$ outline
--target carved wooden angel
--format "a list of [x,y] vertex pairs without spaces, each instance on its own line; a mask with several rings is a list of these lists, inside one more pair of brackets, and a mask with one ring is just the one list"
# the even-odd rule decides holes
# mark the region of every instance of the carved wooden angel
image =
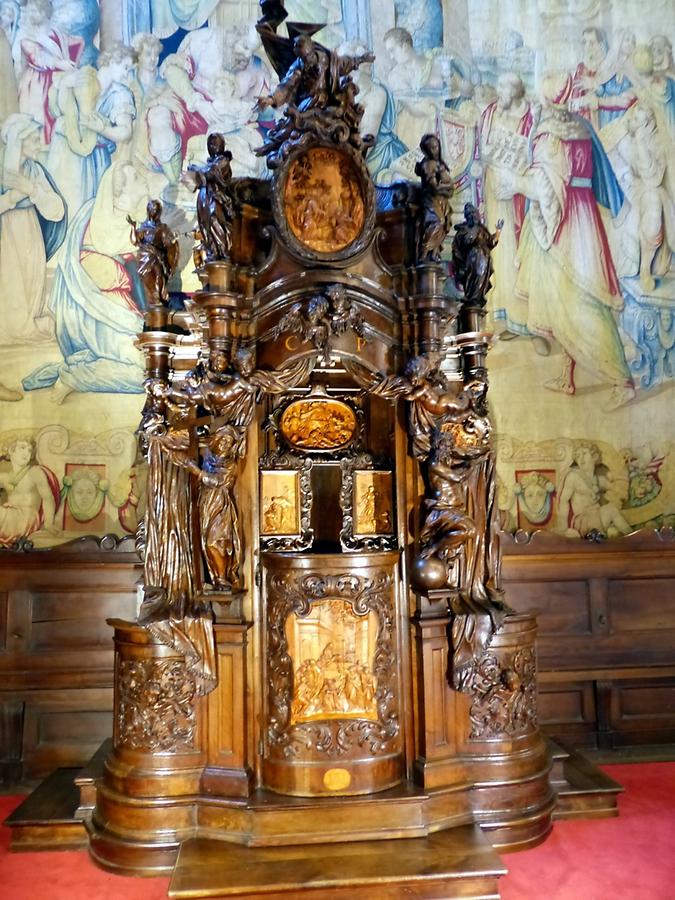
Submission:
[[167,224],[161,221],[162,205],[159,200],[150,200],[147,205],[147,219],[139,225],[128,215],[127,220],[131,227],[130,241],[138,248],[138,273],[142,281],[149,305],[153,306],[168,303],[168,282],[177,269],[180,251],[177,237]]
[[289,332],[301,335],[303,341],[311,343],[321,355],[325,366],[330,366],[330,344],[331,322],[328,299],[321,295],[316,295],[310,299],[304,308],[302,303],[295,303],[274,328],[272,337],[276,338],[284,333]]
[[256,402],[263,393],[282,393],[305,382],[308,378],[316,361],[314,356],[304,358],[278,371],[255,370],[253,352],[241,347],[233,359],[233,372],[220,375],[217,382],[207,378],[187,377],[184,385],[169,392],[169,399],[177,403],[202,406],[212,415],[224,418],[227,424],[246,428],[252,420]]
[[409,361],[402,376],[385,375],[368,372],[361,366],[345,361],[345,367],[360,385],[373,394],[392,399],[402,397],[410,402],[409,432],[412,442],[413,454],[420,459],[427,459],[431,450],[433,429],[449,422],[461,423],[470,411],[480,412],[487,387],[485,382],[477,380],[461,386],[451,386],[433,363],[426,356],[417,356]]

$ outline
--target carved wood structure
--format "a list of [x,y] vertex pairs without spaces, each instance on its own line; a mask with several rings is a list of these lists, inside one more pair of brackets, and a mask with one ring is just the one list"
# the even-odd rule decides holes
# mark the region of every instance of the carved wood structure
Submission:
[[[479,823],[498,848],[530,847],[547,836],[555,804],[550,755],[536,718],[535,613],[513,611],[504,598],[498,545],[494,466],[486,404],[488,335],[482,330],[494,236],[468,211],[455,239],[453,256],[466,293],[458,302],[447,295],[440,249],[448,231],[451,186],[434,137],[423,139],[422,183],[375,187],[363,159],[371,139],[358,133],[361,114],[349,76],[362,60],[336,56],[295,24],[295,40],[282,38],[264,21],[259,32],[282,81],[265,103],[284,110],[261,153],[267,156],[271,180],[234,179],[221,135],[209,140],[210,160],[191,174],[198,196],[203,251],[196,254],[202,288],[180,313],[155,302],[138,342],[146,357],[146,401],[139,435],[149,468],[149,506],[141,539],[144,546],[143,602],[137,619],[111,616],[115,643],[113,741],[88,825],[92,858],[110,870],[152,874],[172,870],[181,844],[195,837],[255,846],[422,837],[436,831]],[[340,815],[317,816],[340,798]]]

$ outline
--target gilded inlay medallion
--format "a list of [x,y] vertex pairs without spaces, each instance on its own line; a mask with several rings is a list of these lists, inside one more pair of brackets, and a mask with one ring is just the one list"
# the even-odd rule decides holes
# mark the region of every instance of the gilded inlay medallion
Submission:
[[290,403],[281,416],[279,428],[284,438],[291,447],[300,450],[323,450],[330,451],[344,448],[350,444],[354,438],[357,430],[357,421],[355,413],[349,405],[337,400],[326,398],[301,399]]

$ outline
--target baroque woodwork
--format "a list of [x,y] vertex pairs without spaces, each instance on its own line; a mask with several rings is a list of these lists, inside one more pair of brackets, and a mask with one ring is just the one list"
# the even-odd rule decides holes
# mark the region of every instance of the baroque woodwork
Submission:
[[193,749],[196,723],[195,699],[197,695],[197,682],[182,658],[169,660],[121,660],[116,675],[119,694],[116,707],[116,743],[134,749],[166,751],[174,753],[184,749]]
[[[350,74],[373,56],[345,57],[313,40],[314,26],[288,22],[288,37],[279,33],[284,4],[267,5],[257,28],[280,84],[258,104],[280,111],[259,152],[270,170],[270,179],[235,179],[225,137],[210,135],[207,160],[183,176],[197,194],[195,265],[202,288],[179,309],[168,309],[156,259],[169,271],[171,238],[160,226],[158,205],[137,235],[139,266],[154,272],[145,327],[137,342],[146,359],[146,398],[138,439],[148,463],[148,508],[144,523],[142,601],[137,617],[114,618],[114,738],[87,825],[93,859],[111,871],[168,872],[181,845],[193,838],[262,845],[417,837],[478,822],[498,847],[530,847],[548,835],[555,799],[550,779],[551,759],[536,718],[535,614],[517,611],[519,592],[505,592],[501,568],[492,428],[487,408],[489,336],[482,327],[492,271],[490,255],[499,233],[468,206],[450,241],[452,178],[434,134],[422,138],[416,181],[375,188],[365,161],[374,139],[358,130],[363,112]],[[446,292],[451,242],[456,291]],[[7,718],[20,720],[19,707],[7,707]]]

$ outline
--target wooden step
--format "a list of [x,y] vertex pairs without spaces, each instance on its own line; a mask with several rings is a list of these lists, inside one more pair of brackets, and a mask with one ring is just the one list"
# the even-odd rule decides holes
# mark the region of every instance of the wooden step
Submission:
[[74,782],[79,791],[79,803],[74,815],[78,819],[83,819],[94,809],[96,801],[96,786],[103,773],[105,761],[112,751],[112,737],[103,742],[98,750],[86,765],[75,777]]
[[559,799],[553,815],[553,819],[595,818],[617,816],[619,812],[618,805],[618,795],[624,791],[623,787],[603,772],[592,762],[577,751],[566,751],[568,755],[563,762],[563,770],[564,780],[551,779]]
[[197,898],[244,897],[250,900],[401,900],[453,900],[457,898],[480,900],[499,900],[498,879],[506,873],[506,868],[478,826],[466,825],[438,832],[423,838],[291,846],[249,848],[221,841],[199,838],[186,841],[182,844],[169,888],[169,897],[184,900]]
[[87,846],[87,837],[83,823],[76,815],[80,801],[80,793],[73,780],[81,770],[77,768],[60,768],[51,774],[11,813],[4,823],[10,828],[10,850],[15,851],[30,851],[64,849],[78,849]]

